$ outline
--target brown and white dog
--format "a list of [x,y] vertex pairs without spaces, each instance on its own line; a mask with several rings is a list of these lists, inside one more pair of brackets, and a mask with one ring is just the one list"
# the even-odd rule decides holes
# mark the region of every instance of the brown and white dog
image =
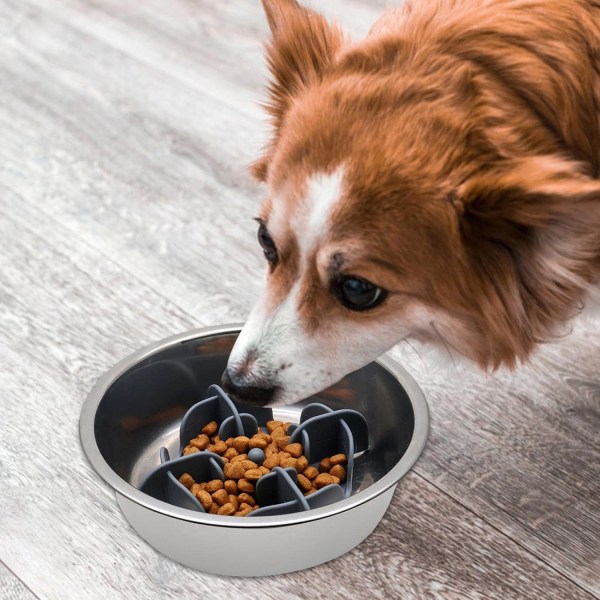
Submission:
[[269,265],[266,292],[253,309],[231,355],[222,383],[241,399],[259,403],[290,403],[318,391],[407,338],[445,345],[487,369],[505,365],[512,367],[528,358],[537,343],[553,338],[558,328],[579,311],[600,277],[600,0],[426,0],[410,2],[380,18],[364,41],[351,44],[337,27],[293,0],[262,0],[273,37],[266,52],[272,76],[268,109],[274,120],[274,137],[264,156],[253,166],[254,175],[269,187],[260,219],[259,238]]

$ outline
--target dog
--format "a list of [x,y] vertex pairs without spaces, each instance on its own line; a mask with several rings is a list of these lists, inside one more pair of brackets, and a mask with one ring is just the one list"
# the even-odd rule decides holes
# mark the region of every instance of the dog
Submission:
[[291,403],[318,392],[407,338],[452,349],[488,371],[503,365],[513,368],[528,359],[538,344],[553,338],[598,288],[600,272],[600,1],[591,0],[421,0],[387,12],[361,42],[353,43],[336,26],[294,0],[262,0],[272,37],[266,51],[271,75],[268,108],[273,124],[274,137],[251,172],[269,188],[259,221],[258,237],[268,265],[267,285],[235,344],[221,383],[236,399],[260,405]]

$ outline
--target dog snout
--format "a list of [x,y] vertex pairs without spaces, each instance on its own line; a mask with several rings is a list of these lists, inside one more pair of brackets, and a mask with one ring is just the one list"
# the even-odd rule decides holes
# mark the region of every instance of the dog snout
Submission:
[[272,401],[277,387],[266,384],[265,385],[251,384],[243,381],[235,371],[228,367],[222,375],[221,384],[226,393],[233,397],[233,399],[242,403],[260,406],[264,406]]

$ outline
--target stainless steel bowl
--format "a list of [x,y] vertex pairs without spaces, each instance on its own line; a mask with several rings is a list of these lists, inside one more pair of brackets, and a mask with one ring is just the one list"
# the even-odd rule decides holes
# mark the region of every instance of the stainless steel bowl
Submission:
[[385,357],[349,375],[333,387],[296,405],[272,409],[276,419],[298,422],[302,407],[311,402],[323,402],[333,408],[351,408],[362,412],[369,425],[370,448],[355,461],[353,495],[344,500],[319,509],[281,516],[244,518],[212,515],[179,508],[144,494],[138,488],[148,471],[159,463],[159,448],[165,445],[174,456],[179,446],[179,424],[185,411],[203,397],[209,385],[219,380],[241,326],[232,325],[197,330],[177,335],[147,347],[126,358],[101,377],[85,401],[80,420],[81,443],[91,465],[115,491],[118,504],[126,518],[141,537],[163,554],[187,566],[215,574],[245,576],[273,575],[311,567],[340,556],[357,545],[371,533],[385,513],[397,484],[417,460],[426,443],[429,419],[427,406],[420,388],[403,368]]

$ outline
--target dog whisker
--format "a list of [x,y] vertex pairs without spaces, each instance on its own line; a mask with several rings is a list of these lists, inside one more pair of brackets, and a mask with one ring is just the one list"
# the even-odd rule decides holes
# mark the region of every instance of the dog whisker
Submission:
[[408,340],[409,339],[405,338],[402,341],[406,343],[417,355],[421,361],[425,369],[426,373],[430,374],[429,373],[428,365],[427,364],[420,353],[418,351]]

